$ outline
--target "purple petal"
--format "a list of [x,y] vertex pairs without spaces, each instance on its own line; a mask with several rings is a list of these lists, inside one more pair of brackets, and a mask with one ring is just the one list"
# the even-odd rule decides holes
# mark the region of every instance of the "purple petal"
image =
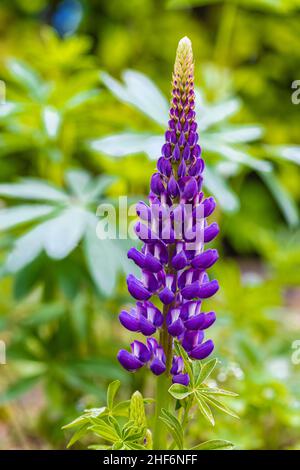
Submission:
[[168,331],[170,335],[174,337],[178,337],[184,330],[184,326],[182,321],[180,318],[175,321],[168,326]]
[[135,310],[133,309],[129,312],[128,312],[124,310],[119,314],[119,320],[122,325],[127,329],[130,331],[139,331],[139,320]]
[[121,365],[126,369],[131,372],[133,372],[140,368],[144,365],[143,362],[142,362],[126,350],[120,350],[117,356],[118,359]]
[[156,332],[156,328],[153,324],[143,316],[141,315],[139,322],[139,326],[141,333],[145,335],[146,336],[150,336]]
[[193,349],[193,350],[189,352],[189,356],[194,359],[198,359],[199,360],[204,359],[210,355],[214,348],[214,344],[212,340],[207,340],[207,341]]
[[188,144],[184,147],[184,148],[182,156],[183,158],[183,160],[188,160],[190,157],[190,148]]
[[203,331],[199,330],[200,331],[186,330],[183,337],[182,344],[183,348],[188,352],[192,350],[202,343],[203,339],[204,339],[204,335]]
[[147,345],[151,353],[151,354],[155,354],[156,351],[159,346],[158,341],[154,338],[148,338],[147,341]]
[[148,252],[145,256],[144,261],[144,268],[153,273],[157,273],[158,272],[162,269],[162,265],[161,262],[152,255],[149,253]]
[[189,181],[186,184],[184,190],[182,194],[182,197],[187,200],[190,200],[194,198],[198,190],[197,183],[197,182],[194,177],[190,177]]
[[172,151],[170,143],[167,143],[163,145],[162,149],[162,153],[166,158],[170,158],[171,156]]
[[199,269],[205,269],[211,267],[218,259],[218,251],[215,249],[209,249],[198,255],[193,259],[191,263],[192,267]]
[[142,282],[137,279],[131,273],[127,278],[127,282],[128,290],[133,297],[138,300],[147,300],[151,297],[151,293],[143,286]]
[[204,323],[201,328],[202,329],[206,329],[210,327],[215,321],[216,320],[216,316],[215,312],[212,311],[205,314],[205,319]]
[[151,189],[155,194],[159,195],[165,191],[165,188],[162,182],[161,175],[158,173],[156,173],[152,175],[152,176],[150,184]]
[[135,264],[141,268],[145,267],[144,266],[145,255],[136,249],[137,248],[131,247],[127,254],[127,256],[128,258],[134,261]]
[[186,374],[178,374],[173,376],[172,381],[174,383],[183,384],[181,385],[187,386],[189,383],[190,381],[189,376],[186,372]]
[[172,303],[175,298],[175,294],[167,287],[166,287],[159,293],[159,297],[162,303],[166,305]]
[[173,152],[173,156],[176,161],[180,160],[180,149],[178,144],[176,144]]
[[219,289],[219,285],[217,280],[212,280],[212,281],[202,284],[199,289],[198,293],[198,297],[202,299],[204,298],[208,298],[214,295]]
[[166,368],[165,364],[159,359],[158,358],[154,358],[151,364],[150,363],[150,368],[153,373],[158,376],[159,375],[161,375],[164,371],[165,373]]
[[204,313],[200,313],[200,314],[193,316],[185,321],[184,324],[185,328],[186,328],[189,330],[195,330],[204,329],[203,327],[205,324],[206,319]]
[[185,253],[182,249],[182,251],[176,254],[172,259],[172,265],[174,269],[179,270],[183,269],[187,264],[187,258]]
[[208,217],[214,210],[216,206],[216,203],[213,197],[209,197],[204,200],[202,204],[203,204],[204,208],[204,217]]
[[172,197],[176,197],[179,193],[178,185],[174,177],[172,175],[168,183],[168,192]]
[[204,231],[204,242],[207,243],[213,240],[218,234],[220,230],[218,224],[215,222],[205,228]]
[[196,281],[191,284],[186,286],[181,290],[181,294],[184,299],[190,300],[194,298],[199,297],[200,285],[199,281]]
[[182,357],[180,356],[173,356],[172,362],[172,366],[170,372],[172,375],[176,375],[182,372],[184,368],[184,362]]
[[151,357],[151,353],[145,344],[137,340],[134,340],[130,345],[133,355],[138,358],[141,362],[145,363],[149,361]]

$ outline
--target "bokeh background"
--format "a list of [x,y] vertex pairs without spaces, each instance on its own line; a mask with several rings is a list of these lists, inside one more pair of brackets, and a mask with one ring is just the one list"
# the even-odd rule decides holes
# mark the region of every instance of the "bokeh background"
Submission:
[[209,305],[217,310],[218,320],[212,331],[220,364],[214,378],[220,385],[240,393],[230,404],[240,416],[240,421],[217,413],[216,426],[211,429],[200,416],[189,428],[188,445],[211,438],[230,439],[241,449],[300,449],[300,356],[294,348],[300,338],[300,241],[299,218],[300,183],[300,104],[292,103],[293,81],[300,78],[300,0],[108,0],[31,0],[2,0],[0,8],[0,77],[3,81],[0,115],[0,338],[6,345],[6,365],[0,365],[0,448],[48,449],[65,447],[68,435],[60,429],[87,407],[103,405],[108,382],[118,377],[122,382],[121,394],[125,400],[137,388],[152,397],[153,380],[145,370],[131,376],[122,370],[115,357],[119,347],[126,347],[131,336],[118,324],[118,311],[131,302],[125,287],[125,275],[131,268],[126,259],[127,241],[99,241],[95,235],[95,209],[103,201],[115,202],[119,195],[127,195],[132,202],[146,197],[151,173],[154,169],[167,119],[167,106],[172,68],[178,40],[188,34],[194,47],[200,138],[206,162],[206,191],[218,199],[217,219],[222,229],[217,244],[222,259],[213,270],[221,285],[221,291]]

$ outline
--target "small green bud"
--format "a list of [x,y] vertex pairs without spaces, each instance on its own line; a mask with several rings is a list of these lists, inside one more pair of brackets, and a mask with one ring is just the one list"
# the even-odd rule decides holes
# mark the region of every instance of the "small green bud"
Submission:
[[147,426],[143,397],[141,393],[139,391],[135,391],[137,392],[134,392],[131,398],[130,405],[130,420],[134,421],[135,425],[142,428]]

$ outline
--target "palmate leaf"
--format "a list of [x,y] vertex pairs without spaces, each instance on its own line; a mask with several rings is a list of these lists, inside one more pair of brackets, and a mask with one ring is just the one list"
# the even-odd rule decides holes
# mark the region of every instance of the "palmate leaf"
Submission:
[[71,207],[61,212],[58,216],[48,221],[48,229],[43,238],[43,246],[48,256],[54,259],[62,259],[69,255],[76,247],[82,238],[86,230],[89,216],[89,212],[78,207]]
[[55,187],[44,181],[31,178],[27,178],[18,183],[6,183],[0,184],[0,195],[5,197],[18,199],[33,200],[40,200],[50,201],[58,203],[66,203],[68,200],[68,195]]
[[102,73],[101,76],[102,81],[106,86],[120,101],[131,104],[162,126],[167,122],[168,116],[168,103],[166,99],[153,82],[145,75],[134,70],[125,70],[122,76],[125,85],[122,84],[106,73]]
[[[75,249],[84,238],[84,253],[89,270],[97,288],[105,295],[111,295],[116,283],[116,278],[119,271],[129,272],[129,263],[125,254],[127,247],[124,240],[112,239],[101,240],[97,238],[96,231],[98,220],[94,213],[97,201],[115,180],[113,176],[101,175],[93,180],[87,172],[80,170],[69,170],[65,175],[66,184],[70,192],[65,192],[41,180],[33,179],[26,179],[19,183],[7,184],[0,184],[0,195],[9,198],[47,201],[52,204],[30,204],[0,209],[0,228],[7,229],[29,222],[36,222],[35,226],[15,240],[14,245],[5,262],[4,273],[16,273],[29,265],[44,251],[51,259],[60,260],[65,258]],[[109,255],[110,262],[106,263]]]
[[48,205],[37,204],[33,205],[26,204],[15,207],[0,209],[0,230],[7,230],[16,227],[25,223],[30,222],[51,214],[56,209],[52,206]]
[[211,405],[223,412],[235,418],[239,419],[239,416],[226,405],[210,395],[209,397],[203,393],[199,391],[197,394],[199,399],[199,397],[201,397],[202,401],[205,401],[207,406]]
[[121,157],[132,154],[146,153],[150,159],[156,160],[161,151],[161,149],[163,142],[163,135],[156,135],[143,132],[139,133],[133,132],[125,132],[90,141],[89,145],[92,150],[103,153],[110,156],[117,157]]

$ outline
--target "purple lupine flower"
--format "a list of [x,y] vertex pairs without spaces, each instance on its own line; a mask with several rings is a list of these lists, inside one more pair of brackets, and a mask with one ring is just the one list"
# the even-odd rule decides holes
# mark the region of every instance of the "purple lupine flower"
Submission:
[[[201,156],[202,151],[198,141],[197,125],[195,117],[194,69],[191,42],[186,36],[179,42],[174,69],[170,116],[163,146],[157,162],[157,168],[150,181],[149,205],[139,201],[135,209],[140,220],[135,227],[136,234],[143,243],[141,251],[131,247],[127,256],[142,270],[140,280],[132,275],[128,275],[127,282],[129,293],[137,300],[136,307],[128,311],[122,311],[119,316],[121,324],[130,331],[138,332],[148,337],[146,345],[136,340],[131,345],[131,353],[122,349],[117,356],[123,367],[132,372],[147,364],[156,376],[165,372],[171,374],[173,383],[189,384],[189,375],[185,372],[183,358],[174,355],[173,348],[174,337],[180,342],[191,359],[201,360],[210,355],[214,347],[211,339],[205,340],[205,332],[214,322],[217,316],[212,311],[205,313],[202,309],[202,301],[214,295],[219,287],[217,280],[210,280],[206,271],[218,260],[218,253],[216,249],[205,249],[205,244],[210,242],[219,234],[219,228],[216,222],[209,224],[205,219],[212,214],[216,205],[213,197],[204,198],[202,190],[204,162]],[[152,336],[159,330],[159,341]]]

